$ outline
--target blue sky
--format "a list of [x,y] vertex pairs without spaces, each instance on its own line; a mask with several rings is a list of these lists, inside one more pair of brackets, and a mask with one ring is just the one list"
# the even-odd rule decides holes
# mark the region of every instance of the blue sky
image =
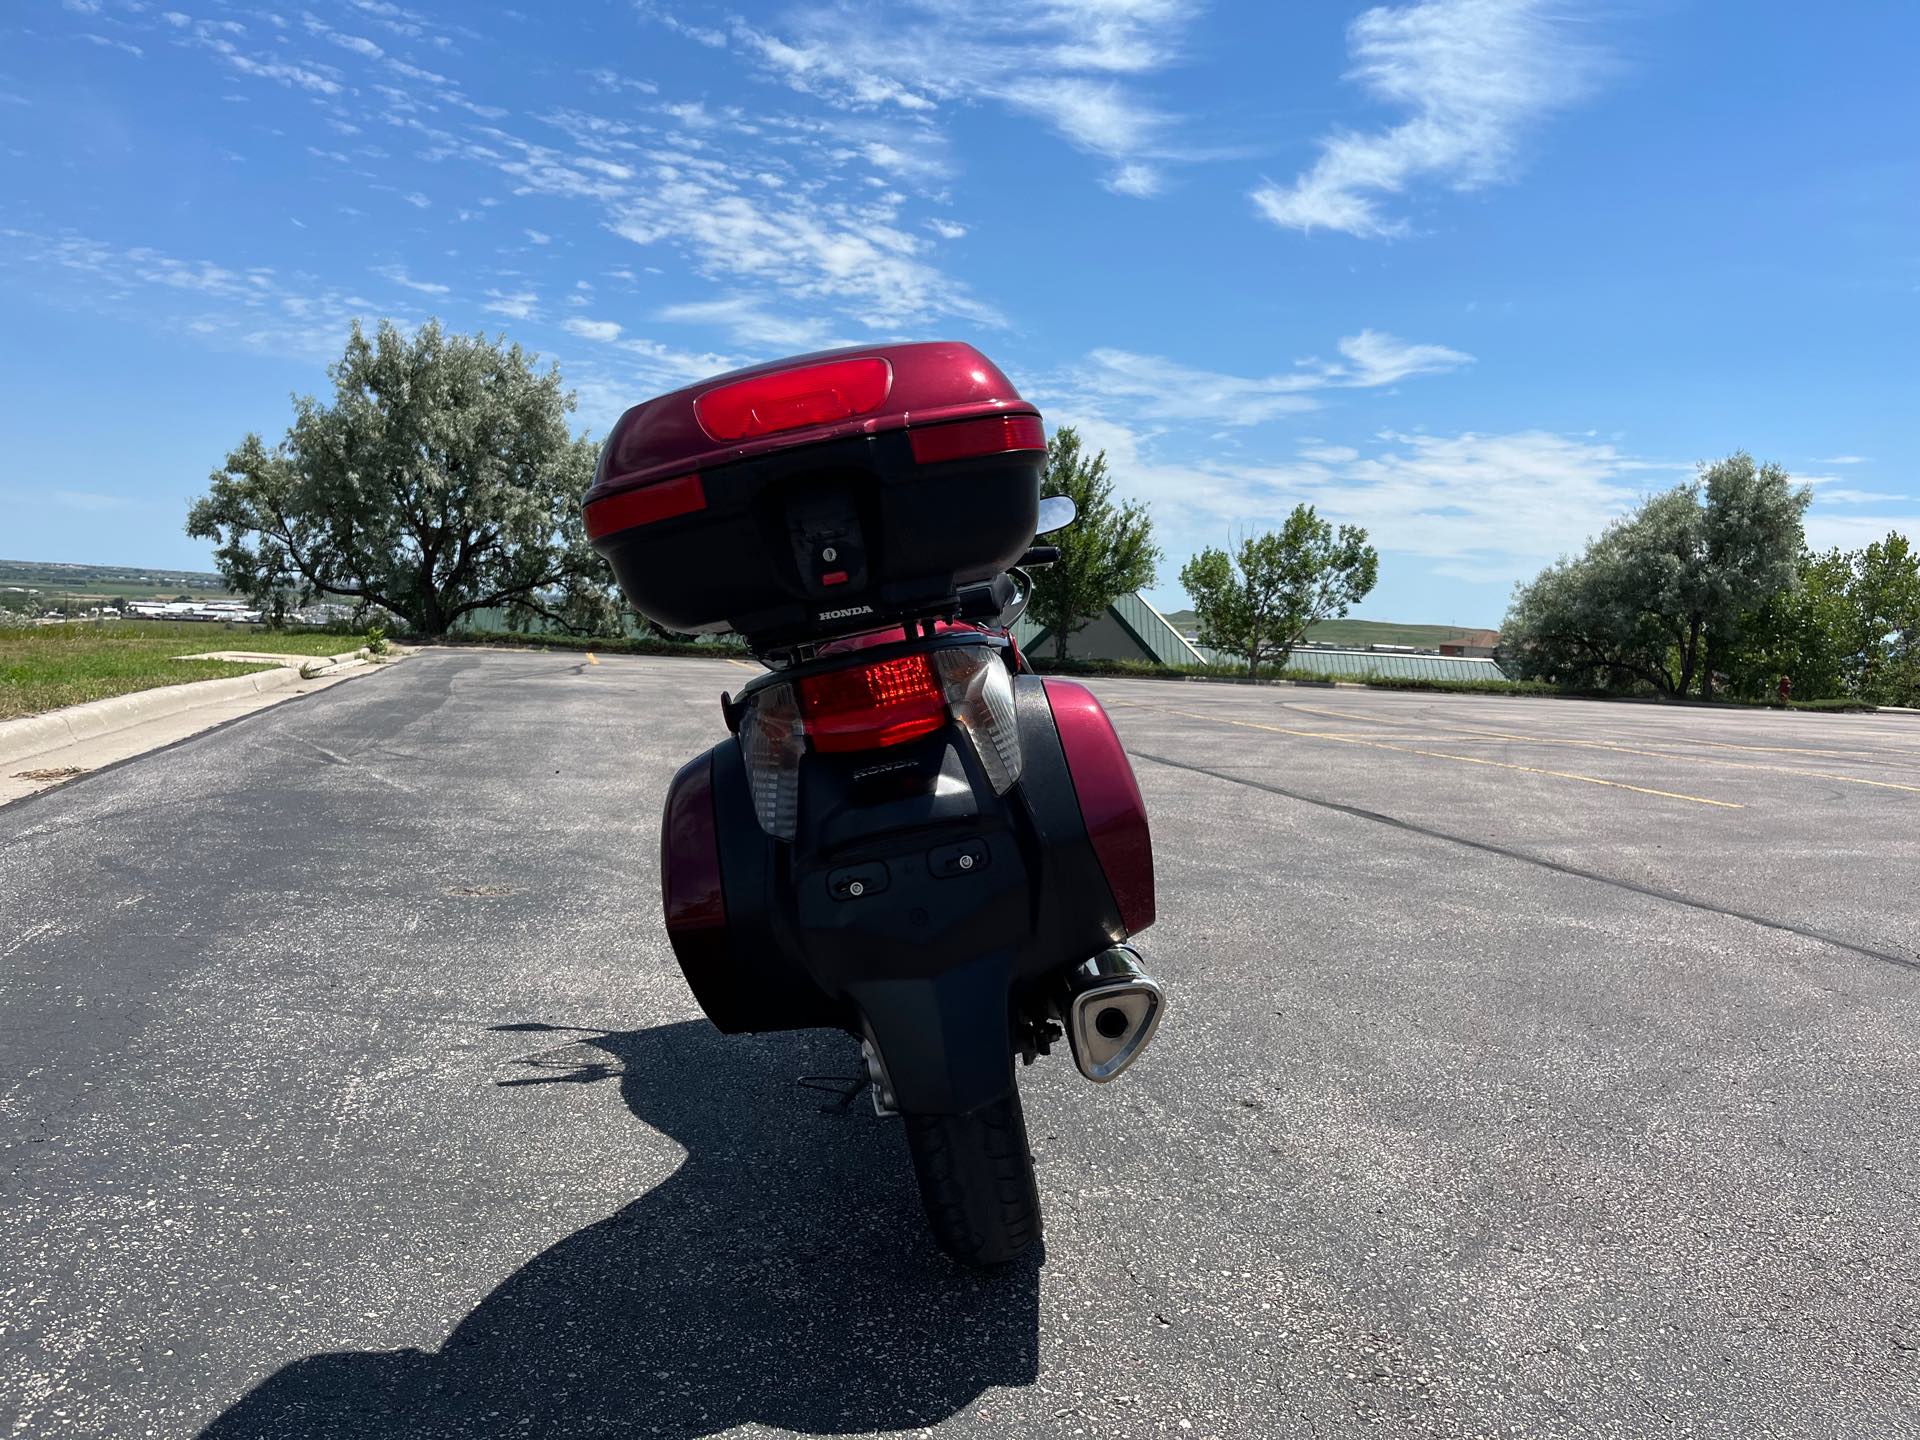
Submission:
[[1897,527],[1920,539],[1920,190],[1915,165],[1920,7],[1440,0],[1384,7],[1159,0],[811,0],[776,6],[615,0],[520,9],[354,0],[256,4],[185,0],[27,0],[0,23],[0,556],[204,568],[209,556],[180,527],[207,474],[246,431],[283,432],[292,392],[320,392],[353,316],[501,332],[559,362],[595,435],[628,403],[743,362],[878,338],[968,338],[1001,363],[1054,424],[1073,423],[1110,455],[1122,490],[1150,502],[1167,556],[1155,600],[1178,606],[1178,565],[1196,548],[1275,521],[1300,499],[1368,527],[1383,556],[1381,584],[1360,614],[1495,625],[1513,584],[1691,466],[1742,446],[1815,484],[1810,539],[1855,546]]

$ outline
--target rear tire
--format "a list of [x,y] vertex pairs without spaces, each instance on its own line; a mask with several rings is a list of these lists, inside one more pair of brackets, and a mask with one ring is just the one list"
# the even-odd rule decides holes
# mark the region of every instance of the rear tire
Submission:
[[971,1267],[990,1267],[1011,1262],[1042,1236],[1042,1215],[1019,1093],[1015,1087],[1007,1097],[963,1115],[905,1115],[905,1129],[925,1213],[938,1245],[955,1260]]

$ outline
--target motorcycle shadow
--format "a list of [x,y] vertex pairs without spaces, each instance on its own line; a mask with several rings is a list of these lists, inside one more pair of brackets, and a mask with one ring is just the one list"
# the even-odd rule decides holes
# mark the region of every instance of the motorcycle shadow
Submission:
[[248,1437],[562,1437],[705,1436],[748,1423],[827,1435],[929,1426],[959,1412],[990,1387],[1029,1385],[1036,1377],[1040,1253],[981,1275],[954,1267],[934,1248],[921,1220],[904,1144],[894,1122],[877,1121],[863,1096],[836,1113],[832,1097],[794,1084],[805,1072],[851,1073],[858,1055],[843,1038],[804,1034],[725,1038],[702,1021],[628,1033],[590,1032],[510,1066],[500,1086],[594,1083],[616,1079],[631,1112],[687,1149],[676,1173],[608,1218],[578,1231],[534,1258],[485,1298],[436,1352],[326,1353],[294,1362],[263,1381],[203,1430],[202,1440]]

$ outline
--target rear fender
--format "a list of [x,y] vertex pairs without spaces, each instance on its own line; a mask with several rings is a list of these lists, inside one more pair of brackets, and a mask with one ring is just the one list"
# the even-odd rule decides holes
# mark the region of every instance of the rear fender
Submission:
[[1005,1097],[1013,1090],[1009,998],[1014,959],[1012,952],[999,950],[926,978],[893,978],[856,981],[846,991],[860,1013],[867,1036],[879,1054],[899,1110],[909,1114],[963,1114]]

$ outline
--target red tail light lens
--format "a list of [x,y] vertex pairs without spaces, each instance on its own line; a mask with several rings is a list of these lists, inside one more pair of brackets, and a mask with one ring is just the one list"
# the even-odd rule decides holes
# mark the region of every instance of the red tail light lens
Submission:
[[585,527],[590,540],[618,531],[700,511],[706,507],[704,488],[699,474],[691,474],[617,493],[588,505],[584,511]]
[[892,389],[892,365],[882,357],[864,357],[799,367],[749,378],[704,393],[694,400],[695,416],[703,430],[716,441],[738,440],[850,418],[877,410]]
[[915,463],[930,464],[1024,449],[1044,449],[1046,443],[1042,420],[1036,415],[1006,415],[954,422],[909,431]]
[[918,654],[803,679],[797,683],[805,731],[819,752],[844,752],[892,746],[939,730],[947,718],[947,698],[929,656]]

